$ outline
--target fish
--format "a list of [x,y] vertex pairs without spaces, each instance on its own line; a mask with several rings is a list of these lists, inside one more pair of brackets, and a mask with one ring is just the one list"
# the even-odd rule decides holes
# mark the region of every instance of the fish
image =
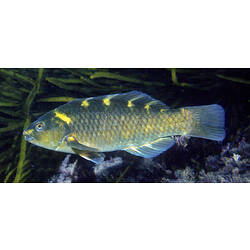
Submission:
[[107,95],[93,97],[75,99],[52,110],[38,118],[35,122],[31,123],[23,132],[25,140],[35,145],[51,150],[67,153],[76,154],[84,158],[97,164],[101,163],[105,158],[105,152],[122,150],[134,155],[146,158],[150,158],[155,157],[172,147],[175,143],[174,136],[181,136],[196,137],[218,141],[222,141],[225,137],[225,113],[223,107],[217,104],[181,107],[176,109],[169,107],[161,101],[153,98],[147,94],[137,91],[132,91],[124,93]]

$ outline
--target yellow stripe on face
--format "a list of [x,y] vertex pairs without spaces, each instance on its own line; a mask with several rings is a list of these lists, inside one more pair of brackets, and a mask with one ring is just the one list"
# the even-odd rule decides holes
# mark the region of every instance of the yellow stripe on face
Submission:
[[81,106],[86,107],[90,106],[89,105],[89,102],[86,100],[84,100],[81,105]]
[[71,118],[66,115],[66,114],[58,112],[59,111],[55,111],[55,116],[61,120],[65,122],[69,125],[72,121]]
[[25,133],[26,134],[30,134],[35,130],[33,129],[28,129],[30,130],[26,130]]

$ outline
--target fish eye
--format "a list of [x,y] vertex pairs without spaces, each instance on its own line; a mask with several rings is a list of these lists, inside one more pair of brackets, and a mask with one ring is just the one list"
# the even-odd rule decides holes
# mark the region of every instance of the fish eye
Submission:
[[44,126],[44,123],[42,122],[38,122],[40,123],[37,123],[35,127],[36,131],[38,131],[38,132],[42,130]]

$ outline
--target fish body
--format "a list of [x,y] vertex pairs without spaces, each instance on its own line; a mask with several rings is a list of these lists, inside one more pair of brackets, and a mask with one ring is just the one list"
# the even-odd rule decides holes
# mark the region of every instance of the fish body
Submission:
[[126,93],[87,98],[77,99],[58,107],[42,116],[28,127],[24,132],[26,140],[34,144],[45,148],[62,152],[79,154],[83,157],[96,163],[99,163],[104,160],[104,156],[103,152],[108,152],[118,150],[124,150],[135,155],[147,158],[156,156],[174,145],[173,135],[183,135],[203,138],[220,141],[224,139],[225,135],[224,124],[224,111],[222,107],[216,104],[203,106],[184,107],[177,109],[172,109],[160,101],[153,98],[146,94],[136,91],[132,91]]

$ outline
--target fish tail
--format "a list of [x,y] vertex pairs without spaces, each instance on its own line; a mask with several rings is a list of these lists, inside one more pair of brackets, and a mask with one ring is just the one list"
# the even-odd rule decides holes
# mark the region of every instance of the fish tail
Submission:
[[214,140],[218,141],[222,141],[225,137],[225,131],[224,127],[225,123],[225,114],[224,110],[222,106],[215,104],[211,104],[213,105],[196,106],[192,107],[187,107],[187,109],[191,112],[192,116],[195,120],[195,124],[196,124],[192,129],[189,134],[190,136],[197,137]]

